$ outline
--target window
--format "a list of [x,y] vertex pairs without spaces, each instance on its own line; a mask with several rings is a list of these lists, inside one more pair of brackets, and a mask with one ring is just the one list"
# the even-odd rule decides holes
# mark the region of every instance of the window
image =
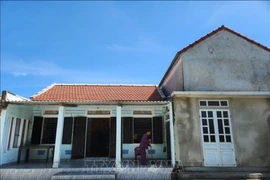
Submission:
[[[152,131],[152,118],[134,118],[134,125],[133,129],[134,127],[133,142],[136,143],[140,143],[141,139],[143,135],[147,130],[151,130]],[[153,139],[152,136],[153,134],[151,133],[150,137],[148,138]]]
[[42,140],[42,144],[54,144],[55,142],[56,134],[57,122],[57,118],[44,118],[43,131]]
[[14,135],[13,148],[17,148],[18,146],[18,142],[20,134],[20,131],[21,119],[17,118],[16,121],[15,134]]
[[24,145],[24,140],[27,133],[26,130],[26,125],[27,123],[26,122],[28,121],[24,120],[23,125],[22,131],[22,135],[20,145],[24,146],[22,145]]
[[44,110],[43,114],[46,115],[58,115],[58,110]]
[[41,134],[43,121],[43,117],[39,117],[35,116],[34,119],[32,131],[31,144],[40,144]]
[[71,144],[72,131],[73,119],[72,117],[65,117],[64,120],[64,127],[63,131],[62,144]]
[[149,138],[152,139],[152,143],[158,144],[162,144],[163,142],[163,122],[162,117],[144,118],[143,118],[124,117],[123,119],[122,117],[123,124],[122,129],[123,127],[123,143],[140,143],[141,139],[143,135],[147,130],[151,130],[152,132]]
[[8,143],[7,149],[10,149],[11,139],[12,135],[12,131],[14,122],[14,118],[12,117],[9,128],[9,132]]
[[148,110],[134,110],[133,113],[133,115],[152,115],[152,111]]
[[226,100],[200,100],[199,103],[200,107],[208,107],[206,106],[211,107],[228,107],[229,105],[228,106],[228,101]]
[[111,113],[111,111],[109,110],[88,110],[87,113],[87,115],[110,115]]

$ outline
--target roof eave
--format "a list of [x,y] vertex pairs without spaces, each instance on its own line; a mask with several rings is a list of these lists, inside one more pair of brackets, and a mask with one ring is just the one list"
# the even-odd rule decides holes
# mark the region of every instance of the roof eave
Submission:
[[169,103],[169,101],[26,101],[10,101],[7,103],[11,104],[30,105],[60,105],[64,104],[69,105],[75,105],[73,104],[80,105],[163,105]]
[[270,98],[270,92],[268,91],[174,91],[171,95],[171,97],[175,98],[186,97],[205,98],[203,97],[210,98]]

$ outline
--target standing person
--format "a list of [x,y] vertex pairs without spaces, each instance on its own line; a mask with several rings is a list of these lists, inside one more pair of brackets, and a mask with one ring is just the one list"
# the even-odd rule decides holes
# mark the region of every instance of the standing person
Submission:
[[146,149],[148,149],[148,146],[151,146],[151,139],[148,139],[148,137],[151,133],[150,129],[149,131],[148,129],[143,136],[140,143],[139,147],[140,149],[141,161],[141,165],[146,165]]

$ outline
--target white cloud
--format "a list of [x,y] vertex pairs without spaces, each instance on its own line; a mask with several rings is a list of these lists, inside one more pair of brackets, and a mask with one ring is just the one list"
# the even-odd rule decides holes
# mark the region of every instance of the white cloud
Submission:
[[107,50],[114,51],[123,51],[136,52],[140,51],[141,52],[156,52],[162,50],[164,50],[162,51],[169,49],[166,47],[164,47],[158,43],[154,41],[148,40],[140,40],[138,41],[124,45],[122,44],[113,44],[107,45],[105,46]]
[[130,78],[121,76],[121,74],[117,74],[111,75],[108,70],[104,71],[95,71],[92,69],[83,70],[81,69],[75,69],[74,67],[68,68],[64,68],[53,62],[47,61],[34,61],[12,60],[2,60],[1,73],[3,73],[14,76],[16,78],[24,77],[28,77],[30,81],[34,77],[40,78],[53,80],[54,82],[63,83],[95,83],[97,84],[104,83],[108,84],[113,83],[132,83],[139,82],[143,79]]

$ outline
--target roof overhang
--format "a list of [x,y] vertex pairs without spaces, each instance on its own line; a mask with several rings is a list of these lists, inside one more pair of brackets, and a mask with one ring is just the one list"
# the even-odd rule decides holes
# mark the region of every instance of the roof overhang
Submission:
[[79,105],[114,105],[118,106],[129,105],[165,105],[169,103],[171,101],[8,101],[7,103],[11,104],[26,105],[59,105],[71,107],[75,107]]
[[172,98],[183,97],[200,97],[217,98],[270,98],[270,91],[174,91],[171,95]]

